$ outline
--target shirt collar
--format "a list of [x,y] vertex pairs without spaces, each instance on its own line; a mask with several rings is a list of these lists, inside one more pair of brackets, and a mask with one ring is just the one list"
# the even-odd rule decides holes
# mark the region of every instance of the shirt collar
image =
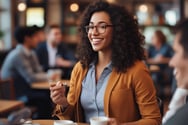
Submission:
[[52,47],[51,43],[47,42],[47,47],[49,50],[53,50],[56,51],[57,49],[57,47]]
[[112,71],[113,66],[112,68],[112,62],[110,60],[110,63],[105,67]]
[[23,51],[26,56],[31,56],[32,54],[32,50],[30,50],[21,44],[19,44],[18,43],[17,48],[23,48]]
[[[105,68],[106,69],[108,69],[112,71],[112,62],[110,61]],[[95,62],[92,62],[89,66],[89,68],[93,68],[91,69],[95,68]]]

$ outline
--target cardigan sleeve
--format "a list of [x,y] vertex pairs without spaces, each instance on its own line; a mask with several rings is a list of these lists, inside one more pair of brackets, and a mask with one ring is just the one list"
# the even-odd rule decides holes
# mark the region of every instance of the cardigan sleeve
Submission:
[[65,119],[67,119],[75,121],[75,114],[74,114],[77,107],[76,106],[77,102],[78,104],[78,98],[79,94],[78,96],[76,88],[76,83],[78,82],[77,80],[79,76],[78,75],[79,73],[78,72],[80,68],[80,64],[78,64],[80,63],[76,64],[72,72],[70,82],[69,91],[67,96],[67,100],[69,104],[68,107],[65,109],[66,110],[62,112],[62,110],[60,105],[56,105],[56,107],[55,108],[52,116],[55,117],[57,117],[62,120]]
[[73,116],[74,116],[73,110],[74,112],[74,107],[69,105],[63,113],[60,105],[56,105],[55,110],[53,112],[52,116],[55,117],[56,117],[61,120],[74,120]]

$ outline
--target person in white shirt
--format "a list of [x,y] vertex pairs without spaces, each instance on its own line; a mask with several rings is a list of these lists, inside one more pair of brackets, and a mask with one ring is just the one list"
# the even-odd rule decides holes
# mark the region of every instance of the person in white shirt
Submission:
[[[46,34],[46,41],[42,42],[37,46],[36,51],[39,61],[42,66],[44,71],[46,72],[48,69],[55,68],[63,68],[64,72],[64,76],[66,72],[68,72],[70,71],[65,69],[69,69],[71,70],[75,63],[75,58],[70,58],[75,55],[71,53],[71,56],[70,54],[70,50],[69,52],[68,47],[65,46],[62,41],[62,34],[60,26],[56,25],[51,25],[45,28],[47,29],[45,30]],[[68,73],[67,75],[66,73],[66,77],[69,77]]]
[[175,38],[173,45],[174,52],[174,56],[172,58],[169,63],[170,66],[174,68],[174,75],[177,81],[177,88],[169,105],[169,109],[163,118],[163,121],[162,121],[164,125],[187,125],[188,123],[188,118],[186,117],[188,114],[188,104],[186,104],[186,99],[188,95],[188,76],[187,78],[188,72],[188,19],[185,20],[177,24],[176,29],[177,30]]

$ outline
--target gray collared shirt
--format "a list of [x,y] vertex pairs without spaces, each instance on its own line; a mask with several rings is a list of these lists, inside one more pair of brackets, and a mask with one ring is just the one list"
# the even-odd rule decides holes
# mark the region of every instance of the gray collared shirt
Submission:
[[14,50],[12,50],[6,58],[3,64],[2,68],[2,72],[1,77],[4,79],[11,78],[15,79],[19,77],[17,76],[21,76],[28,84],[30,84],[34,82],[43,81],[47,81],[47,75],[46,73],[42,71],[42,68],[39,63],[36,55],[34,51],[29,50],[22,45],[23,44],[18,44]]
[[85,120],[88,124],[89,122],[89,118],[93,117],[94,116],[105,116],[104,111],[104,95],[105,91],[108,81],[110,75],[112,71],[112,64],[110,63],[105,67],[97,83],[96,84],[95,69],[95,64],[93,63],[91,63],[88,72],[85,78],[82,83],[82,90],[80,100],[81,100],[81,104],[83,108],[85,117]]

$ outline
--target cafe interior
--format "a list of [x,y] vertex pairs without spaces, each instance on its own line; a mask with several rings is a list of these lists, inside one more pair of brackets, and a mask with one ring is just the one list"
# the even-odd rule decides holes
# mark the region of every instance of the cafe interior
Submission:
[[[68,46],[66,46],[73,56],[76,55],[76,48],[79,42],[79,32],[78,27],[81,15],[87,6],[94,1],[90,0],[0,0],[0,71],[7,55],[16,47],[17,43],[14,37],[14,32],[16,27],[21,26],[34,26],[33,25],[44,28],[47,26],[55,24],[60,26],[62,33],[62,41]],[[147,50],[152,42],[152,37],[154,32],[158,30],[162,31],[166,37],[166,40],[169,45],[173,44],[174,37],[174,33],[173,29],[177,22],[187,17],[188,17],[188,0],[100,0],[104,1],[125,6],[134,16],[138,21],[140,31],[145,37],[145,43],[144,48]],[[32,119],[50,119],[48,114],[41,117],[37,115],[38,111],[37,107],[33,106],[29,106],[20,100],[16,99],[15,96],[14,79],[10,78],[5,80],[0,77],[0,119],[7,121],[7,119],[11,121],[11,115],[15,117],[15,112],[19,115],[24,112],[27,115],[31,110]],[[172,69],[167,65],[167,71],[164,77],[165,81],[163,81],[162,86],[155,83],[155,84],[159,100],[160,100],[160,109],[164,115],[167,109],[168,109],[168,105],[176,87],[176,83],[173,77],[172,73]],[[41,91],[47,93],[50,97],[49,90],[49,81],[44,81],[39,83],[37,82],[31,84],[31,88],[35,91]],[[151,63],[147,65],[151,75],[156,73],[161,72],[160,65]],[[40,121],[40,120],[36,122],[41,122],[41,125],[53,124],[52,121]],[[69,77],[63,77],[62,80],[64,83],[68,84],[70,79],[70,75]],[[54,108],[54,105],[48,97],[50,105]],[[152,77],[155,82],[156,78]],[[66,73],[66,69],[62,72]],[[52,111],[51,109],[45,109]]]

